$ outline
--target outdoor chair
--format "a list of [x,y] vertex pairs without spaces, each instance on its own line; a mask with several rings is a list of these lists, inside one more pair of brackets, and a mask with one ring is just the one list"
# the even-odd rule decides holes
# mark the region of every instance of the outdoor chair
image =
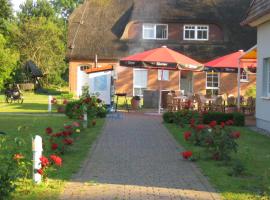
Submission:
[[196,107],[199,112],[202,112],[208,110],[209,107],[207,106],[205,102],[203,102],[200,95],[199,94],[195,94],[194,97],[194,99],[196,103]]
[[221,112],[225,112],[225,108],[224,101],[222,96],[218,96],[214,102],[211,106],[211,107],[210,109],[214,111]]
[[175,93],[170,92],[169,94],[168,92],[167,99],[167,108],[169,112],[173,112],[177,110],[178,105],[176,100],[173,98],[176,96]]
[[252,97],[248,97],[246,103],[247,104],[240,105],[240,107],[241,111],[245,114],[247,114],[248,111],[248,114],[252,114],[255,113],[255,104],[256,100]]
[[226,111],[229,112],[235,112],[237,108],[237,102],[236,104],[237,100],[234,96],[230,96],[227,98]]

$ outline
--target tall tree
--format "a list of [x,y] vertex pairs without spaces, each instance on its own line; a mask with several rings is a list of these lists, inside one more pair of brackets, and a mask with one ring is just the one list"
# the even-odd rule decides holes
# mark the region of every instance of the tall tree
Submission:
[[63,42],[64,32],[63,28],[53,21],[48,19],[44,17],[33,17],[23,22],[25,23],[20,23],[18,29],[15,34],[14,40],[17,46],[20,51],[20,57],[21,63],[25,63],[28,60],[33,60],[42,71],[45,75],[42,81],[44,85],[55,84],[59,84],[64,83],[60,76],[64,73],[67,66],[64,60],[65,56],[65,43]]
[[56,14],[54,9],[50,3],[46,0],[39,0],[35,1],[31,0],[26,0],[26,2],[25,3],[20,5],[21,10],[18,14],[20,20],[24,20],[33,17],[42,17],[51,18],[55,18]]
[[12,19],[13,15],[12,10],[12,6],[9,0],[0,0],[0,33],[5,34],[3,35],[7,35],[7,21],[10,21]]
[[60,15],[66,20],[67,20],[69,16],[78,5],[78,4],[83,3],[84,0],[51,0],[52,5],[53,5],[56,12]]
[[17,53],[11,49],[7,48],[6,43],[6,41],[3,35],[1,33],[0,35],[0,89],[3,89],[4,85],[4,83],[11,79],[11,74],[15,68],[17,64],[18,57],[18,53]]

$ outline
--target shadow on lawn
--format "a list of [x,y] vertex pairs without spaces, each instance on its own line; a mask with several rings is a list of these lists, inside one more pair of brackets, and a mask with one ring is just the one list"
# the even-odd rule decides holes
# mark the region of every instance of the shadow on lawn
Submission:
[[4,103],[0,104],[0,112],[12,112],[14,110],[15,113],[17,109],[22,111],[25,110],[26,112],[30,110],[45,111],[47,111],[48,107],[48,104],[46,103],[21,103],[23,104],[17,103],[13,103],[9,104]]

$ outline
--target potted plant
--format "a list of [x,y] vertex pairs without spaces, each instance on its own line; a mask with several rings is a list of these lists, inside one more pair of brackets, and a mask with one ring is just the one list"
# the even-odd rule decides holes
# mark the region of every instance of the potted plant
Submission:
[[138,96],[134,96],[131,100],[131,105],[132,109],[135,109],[133,110],[139,109],[140,105],[140,100],[142,99]]

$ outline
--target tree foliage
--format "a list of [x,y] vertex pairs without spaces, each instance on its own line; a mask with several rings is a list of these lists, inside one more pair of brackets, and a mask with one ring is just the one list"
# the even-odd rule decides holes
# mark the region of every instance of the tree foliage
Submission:
[[[25,76],[23,65],[29,60],[33,60],[42,71],[45,76],[43,77],[41,81],[45,86],[53,84],[58,85],[64,83],[63,77],[67,77],[68,67],[65,60],[67,21],[68,17],[71,13],[83,0],[27,0],[22,4],[20,6],[20,10],[15,17],[14,17],[10,0],[0,0],[0,68],[0,89],[3,88],[3,84],[7,81],[13,78],[16,81],[23,81],[28,80]],[[17,49],[15,51],[11,49]]]
[[0,35],[0,89],[3,89],[4,85],[4,83],[10,80],[11,76],[11,74],[15,68],[17,63],[18,57],[18,53],[13,50],[6,47],[6,43],[7,43],[3,35],[1,33]]
[[54,7],[55,11],[59,14],[65,19],[67,20],[69,16],[78,5],[78,4],[83,3],[83,0],[51,0],[51,2]]
[[63,83],[61,76],[64,72],[67,66],[64,60],[65,56],[65,44],[64,40],[65,32],[63,26],[60,26],[60,23],[57,23],[45,17],[32,17],[27,19],[24,19],[24,23],[20,23],[18,26],[18,30],[15,31],[14,36],[14,41],[16,45],[20,52],[20,60],[22,64],[29,60],[33,60],[42,71],[45,76],[42,81],[45,85],[54,84],[59,84]]

